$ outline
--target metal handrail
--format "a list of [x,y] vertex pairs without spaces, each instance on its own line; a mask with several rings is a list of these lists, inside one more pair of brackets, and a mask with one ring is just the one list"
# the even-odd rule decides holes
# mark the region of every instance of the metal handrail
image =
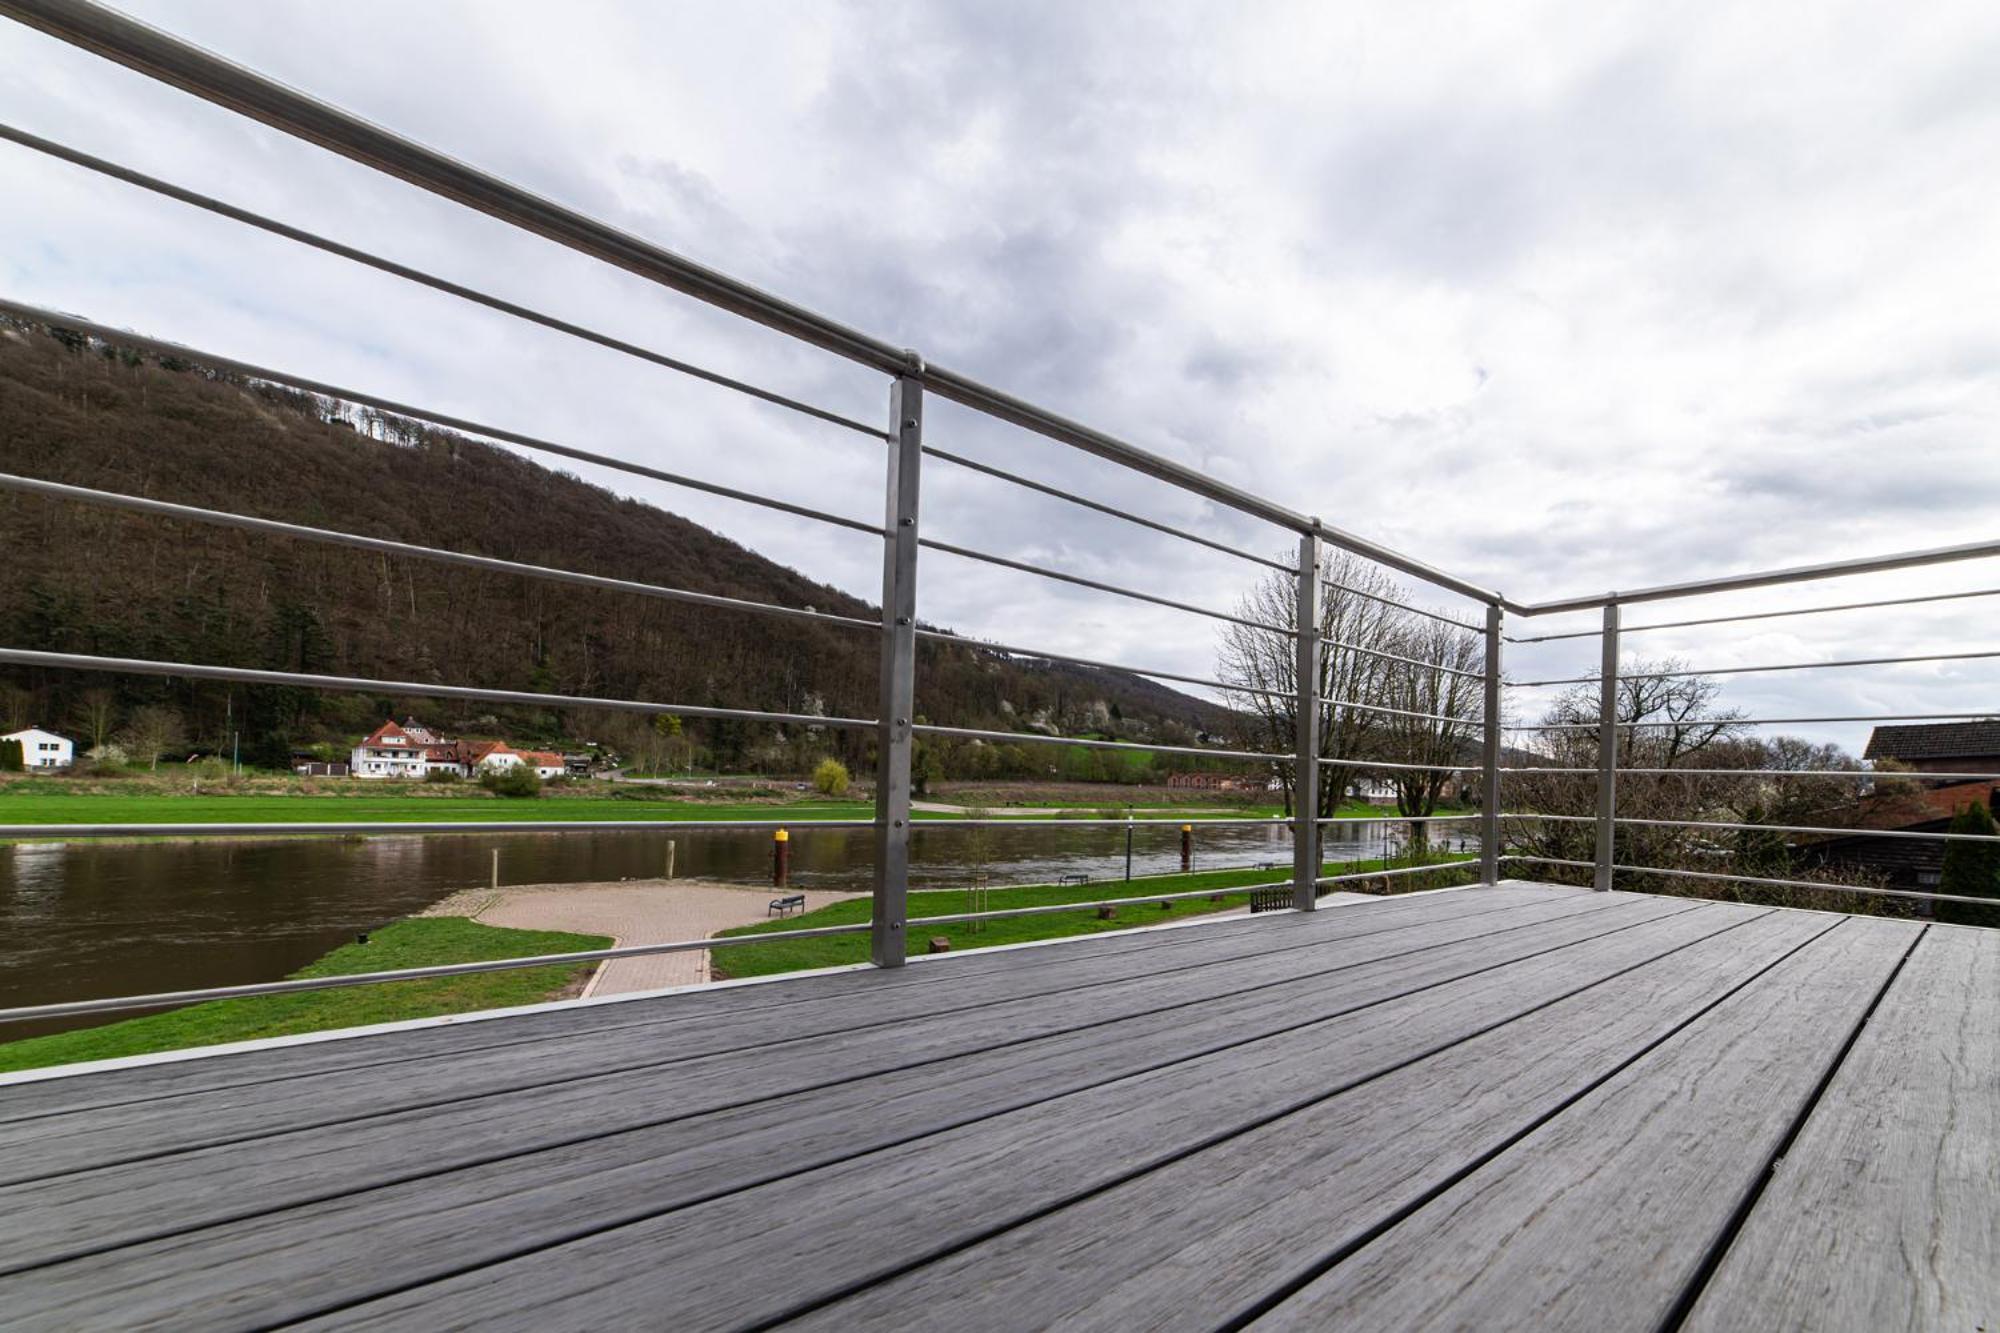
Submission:
[[1479,813],[1457,815],[1404,815],[1360,817],[1322,817],[1315,821],[1322,825],[1357,824],[1387,824],[1469,822],[1484,818]]
[[1364,655],[1471,679],[1483,679],[1484,672],[1452,667],[1439,663],[1410,657],[1341,640],[1327,638],[1322,640],[1325,646],[1354,652]]
[[330,254],[513,317],[677,372],[878,439],[886,438],[882,429],[671,356],[608,335],[275,220],[1,123],[0,138],[80,167]]
[[943,914],[912,918],[907,922],[910,928],[1016,917],[1045,915],[1108,908],[1143,906],[1147,904],[1249,894],[1254,891],[1289,887],[1290,880],[1276,882],[1172,892],[1129,895],[1117,898],[1038,905],[1025,907]]
[[0,312],[37,323],[75,329],[111,343],[146,349],[163,356],[180,358],[307,392],[329,396],[439,426],[510,443],[534,451],[564,457],[880,537],[884,529],[875,524],[582,449],[452,415],[120,329],[76,315],[0,298]]
[[533,967],[565,965],[776,941],[866,933],[871,927],[863,923],[757,934],[717,937],[513,958],[251,984],[0,1009],[0,1024],[139,1009],[161,1008],[210,1001],[323,990],[429,978],[469,975]]
[[1316,878],[1315,884],[1321,885],[1384,878],[1399,877],[1412,874],[1445,872],[1455,870],[1478,870],[1477,858],[1469,857],[1460,858],[1423,865],[1389,869],[1347,873]]
[[1771,887],[1793,888],[1922,901],[1958,903],[1993,908],[1996,904],[1995,899],[1907,890],[1899,890],[1825,882],[1727,874],[1718,872],[1702,872],[1617,864],[1612,869],[1625,873],[1652,874],[1679,878],[1753,884]]
[[844,729],[874,729],[878,724],[874,720],[757,710],[568,695],[258,669],[4,648],[0,648],[0,663],[89,671],[192,678],[401,696],[467,699],[554,708],[614,710],[693,717],[773,722]]
[[1,473],[0,489],[37,494],[77,503],[145,513],[180,521],[197,522],[495,572],[698,605],[710,608],[880,631],[879,620],[765,603],[435,548],[379,538]]

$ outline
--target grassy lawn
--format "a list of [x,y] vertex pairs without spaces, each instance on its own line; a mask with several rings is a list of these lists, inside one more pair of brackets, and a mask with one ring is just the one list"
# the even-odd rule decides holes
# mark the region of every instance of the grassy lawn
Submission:
[[96,794],[22,790],[18,787],[0,793],[0,824],[72,824],[203,823],[580,821],[593,820],[872,819],[873,805],[850,801],[809,800],[783,804],[574,797],[511,800],[483,795],[421,796],[390,793],[345,795],[236,795]]
[[[591,964],[577,967],[541,967],[456,977],[430,978],[342,989],[215,1001],[84,1029],[0,1044],[0,1072],[540,1002],[558,997],[587,977]],[[293,975],[315,977],[603,948],[612,942],[603,936],[487,927],[461,917],[407,918],[372,932],[368,944],[345,944]]]
[[[948,938],[954,951],[1113,931],[1243,907],[1248,895],[1228,889],[1280,880],[1287,872],[1250,869],[1167,875],[1066,886],[1030,886],[991,890],[976,910],[966,889],[911,892],[910,917],[1114,899],[1131,899],[1109,921],[1088,911],[910,928],[909,945],[912,954],[925,952],[932,937]],[[867,934],[735,946],[710,952],[715,976],[740,978],[865,962],[870,954]],[[808,927],[850,924],[870,920],[871,903],[860,897],[801,915],[722,932],[726,936],[757,935]],[[1475,856],[1434,857],[1442,869],[1438,875],[1405,876],[1391,881],[1398,892],[1465,882],[1464,874],[1446,867],[1477,861]],[[1410,863],[1375,861],[1328,864],[1324,874],[1343,874],[1377,870]],[[1214,889],[1222,900],[1190,899],[1163,904],[1151,895]]]

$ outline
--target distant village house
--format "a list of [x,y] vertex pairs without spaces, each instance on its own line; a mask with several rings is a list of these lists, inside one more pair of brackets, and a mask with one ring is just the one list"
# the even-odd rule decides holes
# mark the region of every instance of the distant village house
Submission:
[[544,781],[566,775],[571,770],[563,755],[547,751],[518,750],[499,740],[472,741],[449,738],[410,718],[401,724],[387,721],[354,747],[348,767],[353,776],[365,779],[423,780],[435,772],[468,779],[484,771],[497,771],[526,766]]
[[69,768],[74,762],[74,743],[66,737],[34,726],[0,736],[3,741],[18,741],[21,745],[24,767],[28,770]]

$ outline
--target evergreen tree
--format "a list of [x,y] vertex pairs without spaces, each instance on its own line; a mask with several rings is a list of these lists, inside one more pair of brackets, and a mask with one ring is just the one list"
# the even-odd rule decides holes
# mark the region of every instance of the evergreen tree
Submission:
[[[2000,927],[2000,842],[1952,842],[1946,844],[1939,890],[1943,894],[1995,899],[1995,907],[1982,907],[1964,903],[1944,902],[1935,903],[1937,919],[1942,922]],[[2000,830],[1986,802],[1973,802],[1951,820],[1950,833],[2000,836]]]

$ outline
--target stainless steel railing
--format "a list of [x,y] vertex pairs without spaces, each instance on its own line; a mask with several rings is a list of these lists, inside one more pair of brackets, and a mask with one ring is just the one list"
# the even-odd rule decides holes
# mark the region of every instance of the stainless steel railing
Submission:
[[[870,923],[349,976],[0,1010],[0,1021],[113,1010],[863,932],[876,966],[902,966],[908,928],[982,918],[1091,910],[1106,902],[1063,903],[909,919],[910,770],[913,739],[928,736],[1175,754],[1289,766],[1299,795],[1291,818],[1203,821],[1284,824],[1294,833],[1293,875],[1273,883],[1147,896],[1166,901],[1291,886],[1295,908],[1311,911],[1324,886],[1383,874],[1322,876],[1320,828],[1390,820],[1317,818],[1318,768],[1481,772],[1483,804],[1481,826],[1480,878],[1498,876],[1500,594],[981,383],[519,188],[87,0],[0,0],[1,14],[492,217],[881,373],[891,382],[883,428],[386,258],[13,127],[0,126],[0,140],[454,298],[880,441],[886,445],[883,518],[874,522],[728,486],[96,322],[86,317],[0,298],[0,313],[266,382],[864,534],[884,542],[880,619],[791,607],[494,558],[19,476],[0,476],[0,490],[699,606],[871,631],[880,637],[879,709],[872,719],[813,715],[64,653],[0,646],[0,663],[565,708],[583,707],[874,732],[878,757],[873,820],[792,821],[793,830],[872,828],[876,839]],[[1299,732],[1290,752],[1128,743],[917,722],[914,664],[918,640],[961,644],[997,653],[1104,668],[1291,701]],[[966,638],[916,624],[918,557],[925,549],[1291,639],[1297,656],[1296,689],[1287,691]],[[923,534],[919,489],[930,458],[1291,575],[1296,589],[1296,630]],[[1275,559],[931,445],[924,438],[924,402],[931,394],[1277,527],[1297,537],[1297,562]],[[1485,681],[1482,763],[1428,765],[1319,754],[1321,711],[1340,708],[1461,724],[1466,719],[1319,696],[1321,656],[1341,650]],[[1330,545],[1484,606],[1484,625],[1356,587],[1346,592],[1484,635],[1483,673],[1320,636],[1321,552]],[[512,822],[0,825],[0,838],[309,833],[765,828],[777,821],[516,821]],[[968,818],[934,821],[945,827],[1002,822]],[[1175,819],[1150,819],[1076,822],[1171,824]]]

